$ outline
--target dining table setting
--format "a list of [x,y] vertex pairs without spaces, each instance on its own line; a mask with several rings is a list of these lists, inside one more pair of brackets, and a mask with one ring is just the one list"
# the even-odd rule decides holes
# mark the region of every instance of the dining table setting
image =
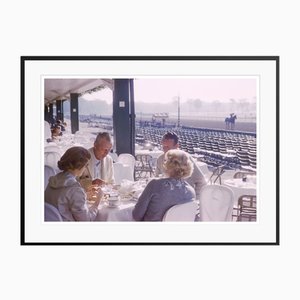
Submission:
[[150,155],[152,158],[157,159],[160,155],[164,153],[162,150],[156,149],[152,150],[142,149],[137,149],[135,152],[136,156],[137,154],[140,155]]
[[256,175],[248,175],[242,178],[235,178],[225,179],[222,184],[228,187],[233,191],[235,200],[235,205],[237,205],[239,197],[243,195],[256,195],[256,188],[257,190],[256,183]]
[[[105,185],[101,187],[101,189],[104,195],[98,207],[98,213],[96,219],[93,221],[104,221],[109,222],[113,221],[120,222],[130,222],[134,221],[132,216],[132,212],[137,202],[140,195],[143,191],[147,184],[146,180],[142,181],[138,181],[122,180],[121,184],[117,185]],[[88,201],[89,205],[93,204],[93,201]]]

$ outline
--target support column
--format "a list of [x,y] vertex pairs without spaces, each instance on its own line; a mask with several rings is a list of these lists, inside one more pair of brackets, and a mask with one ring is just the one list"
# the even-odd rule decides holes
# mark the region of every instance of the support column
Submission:
[[135,111],[134,90],[134,83],[133,79],[129,79],[130,93],[130,125],[131,133],[130,131],[131,137],[131,151],[130,153],[135,156],[135,122],[136,118]]
[[63,123],[64,119],[63,106],[63,101],[65,100],[56,100],[56,106],[57,116],[57,120],[61,120]]
[[114,79],[113,105],[113,117],[114,137],[114,141],[116,149],[117,154],[125,153],[129,153],[134,155],[134,142],[135,130],[132,122],[135,120],[134,115],[133,90],[133,86],[130,82],[130,79]]
[[78,94],[76,93],[71,93],[70,96],[70,109],[71,127],[71,133],[74,134],[79,130],[79,120],[78,103]]
[[52,125],[54,123],[53,110],[53,103],[50,103],[49,105],[48,118],[48,122]]
[[48,105],[45,105],[44,108],[44,120],[48,122],[49,122],[49,110]]

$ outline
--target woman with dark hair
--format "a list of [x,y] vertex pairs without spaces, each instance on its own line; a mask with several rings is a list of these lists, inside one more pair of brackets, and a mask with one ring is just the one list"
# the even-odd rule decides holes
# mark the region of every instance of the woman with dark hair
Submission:
[[[93,221],[97,215],[100,201],[103,194],[100,188],[98,191],[91,189],[86,193],[77,180],[76,177],[81,176],[85,168],[91,157],[89,151],[82,147],[72,147],[67,150],[58,162],[58,168],[63,171],[49,178],[49,182],[45,191],[45,201],[56,207],[59,211],[64,221]],[[87,199],[95,201],[90,208],[87,204]]]
[[167,178],[154,179],[150,181],[139,198],[132,214],[135,221],[162,221],[164,215],[169,208],[177,204],[181,204],[195,200],[195,191],[184,179],[190,176],[193,170],[193,165],[187,153],[181,150],[176,149],[165,152],[165,161],[163,164],[164,172]]

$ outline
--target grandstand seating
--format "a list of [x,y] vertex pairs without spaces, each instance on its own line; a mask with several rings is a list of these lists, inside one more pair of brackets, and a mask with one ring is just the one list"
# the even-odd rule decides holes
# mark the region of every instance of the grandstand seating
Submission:
[[[209,165],[215,167],[223,165],[225,169],[240,169],[247,167],[256,168],[256,135],[253,133],[235,132],[231,131],[202,128],[197,129],[193,128],[173,128],[172,130],[178,135],[179,139],[180,148],[185,151],[193,155],[194,154],[201,156],[201,160],[205,162]],[[142,146],[147,142],[152,148],[160,146],[162,137],[168,129],[166,128],[157,128],[148,126],[140,127],[136,126],[137,143]]]

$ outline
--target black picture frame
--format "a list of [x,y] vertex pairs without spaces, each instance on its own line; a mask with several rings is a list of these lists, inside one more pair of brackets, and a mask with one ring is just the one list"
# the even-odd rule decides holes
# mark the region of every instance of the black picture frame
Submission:
[[[20,56],[20,86],[21,90],[20,101],[21,113],[20,117],[21,121],[20,160],[21,160],[20,173],[20,180],[21,184],[20,195],[20,244],[24,246],[59,245],[63,246],[68,245],[80,245],[103,246],[110,245],[123,246],[138,245],[142,246],[147,245],[179,245],[183,246],[192,245],[259,245],[280,245],[280,230],[279,191],[279,131],[280,124],[279,115],[279,79],[280,75],[279,68],[279,56]],[[273,181],[271,185],[275,195],[275,199],[271,199],[274,204],[274,216],[271,218],[276,221],[272,225],[272,233],[270,239],[253,241],[234,241],[234,242],[218,240],[210,241],[155,241],[151,240],[147,241],[131,241],[127,240],[123,241],[118,240],[110,241],[68,241],[36,239],[29,238],[31,230],[28,225],[28,219],[32,217],[28,208],[28,195],[29,185],[34,183],[26,177],[30,163],[28,156],[28,130],[30,118],[27,114],[30,108],[35,106],[38,100],[29,99],[27,95],[30,87],[28,85],[28,71],[31,67],[36,67],[37,63],[54,62],[88,62],[92,61],[99,62],[103,61],[108,62],[118,62],[122,61],[133,62],[175,62],[200,62],[225,63],[248,62],[259,65],[268,62],[272,63],[271,72],[274,77],[269,76],[271,80],[275,82],[271,91],[274,98],[275,103],[271,102],[274,106],[275,116],[273,116],[274,122],[271,127],[274,132],[274,138],[272,142],[274,151],[274,156],[273,161],[276,171]],[[41,89],[37,83],[36,89]],[[41,225],[37,221],[36,224]],[[35,145],[30,146],[35,148]]]

